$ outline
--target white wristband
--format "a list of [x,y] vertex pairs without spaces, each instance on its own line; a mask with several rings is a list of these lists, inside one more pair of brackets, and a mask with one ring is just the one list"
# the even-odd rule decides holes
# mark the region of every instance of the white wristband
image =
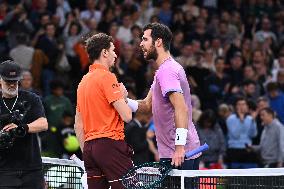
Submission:
[[175,145],[185,145],[186,143],[187,136],[188,130],[189,129],[181,128],[177,128],[176,130]]
[[136,112],[138,108],[138,102],[135,100],[134,100],[127,98],[127,103],[130,108],[132,111],[132,112]]

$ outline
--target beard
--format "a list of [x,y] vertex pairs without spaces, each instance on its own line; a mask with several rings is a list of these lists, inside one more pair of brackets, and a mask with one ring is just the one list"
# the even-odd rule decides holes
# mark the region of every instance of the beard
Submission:
[[8,88],[2,87],[2,93],[7,94],[9,96],[16,96],[18,93],[18,86],[14,87],[16,88]]
[[148,51],[147,49],[147,53],[145,57],[146,60],[152,60],[152,59],[156,61],[158,57],[158,54],[156,49],[154,45],[152,45]]

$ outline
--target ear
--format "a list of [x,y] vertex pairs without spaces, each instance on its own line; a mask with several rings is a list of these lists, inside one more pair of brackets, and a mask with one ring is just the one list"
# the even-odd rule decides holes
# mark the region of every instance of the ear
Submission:
[[102,49],[101,54],[101,56],[106,57],[107,57],[108,51],[106,49]]
[[162,39],[158,38],[155,42],[156,47],[160,47],[163,46],[163,42]]

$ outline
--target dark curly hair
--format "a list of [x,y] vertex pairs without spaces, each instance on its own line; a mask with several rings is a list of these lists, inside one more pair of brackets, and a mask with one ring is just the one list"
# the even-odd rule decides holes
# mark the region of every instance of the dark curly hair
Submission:
[[173,36],[173,35],[170,29],[165,25],[158,23],[152,23],[145,25],[143,29],[143,32],[149,29],[151,29],[151,36],[153,40],[153,44],[158,38],[162,39],[163,45],[165,50],[170,50],[170,46]]
[[89,58],[89,59],[91,62],[92,63],[96,60],[100,58],[101,51],[104,49],[108,50],[111,46],[111,44],[109,43],[113,42],[113,38],[110,36],[106,34],[102,33],[99,33],[92,36],[86,40],[86,48]]

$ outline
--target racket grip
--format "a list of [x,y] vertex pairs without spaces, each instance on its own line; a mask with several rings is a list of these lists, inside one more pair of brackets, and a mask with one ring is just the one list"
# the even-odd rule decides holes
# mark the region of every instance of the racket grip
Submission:
[[209,147],[205,142],[205,144],[193,150],[186,153],[186,158],[189,158],[195,155],[208,149],[209,149]]
[[78,158],[74,153],[70,158],[72,160],[81,168],[85,171],[84,162]]

